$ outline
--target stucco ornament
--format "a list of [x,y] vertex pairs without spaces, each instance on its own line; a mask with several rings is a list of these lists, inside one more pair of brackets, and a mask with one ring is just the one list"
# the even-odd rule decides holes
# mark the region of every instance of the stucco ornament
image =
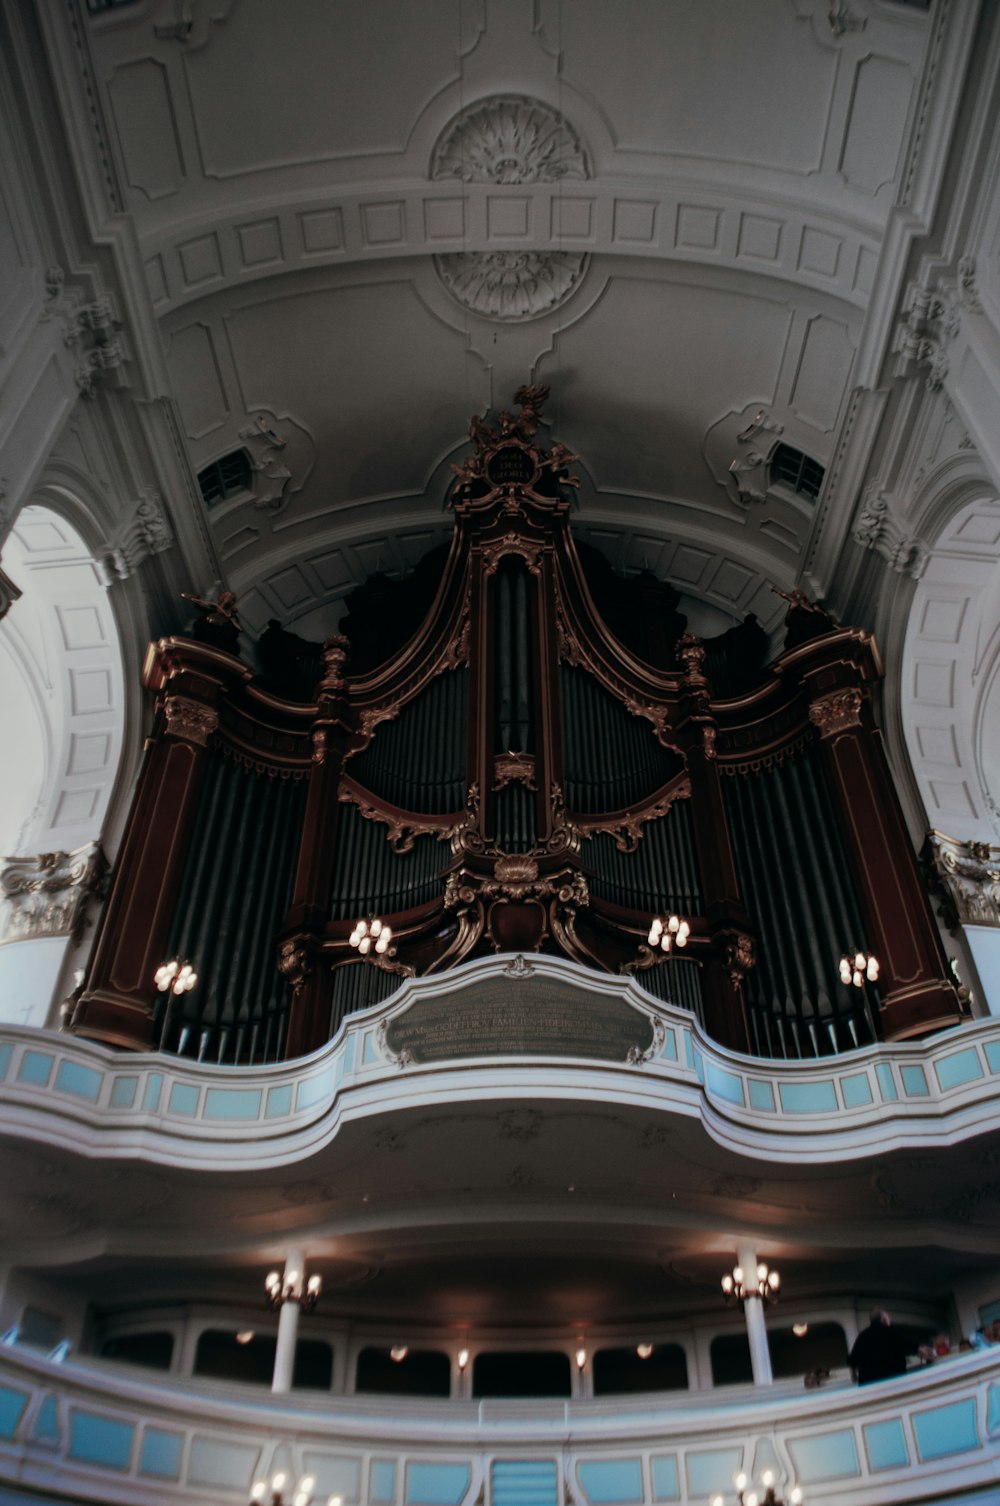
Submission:
[[432,155],[431,176],[434,180],[457,178],[466,183],[525,184],[558,181],[565,178],[585,179],[590,176],[585,153],[577,135],[559,112],[539,100],[517,95],[498,95],[476,102],[457,114],[439,140]]
[[[527,185],[590,177],[586,155],[579,138],[560,113],[543,102],[523,96],[501,95],[476,102],[453,119],[439,140],[432,155],[431,176],[434,180],[456,178],[468,184]],[[556,308],[576,289],[587,267],[588,259],[584,253],[503,249],[437,256],[435,264],[443,284],[461,305],[487,318],[504,322],[534,319]]]
[[495,251],[478,253],[459,253],[436,257],[437,271],[446,288],[465,307],[485,317],[505,322],[532,319],[558,307],[578,285],[586,269],[588,258],[584,254],[559,251]]

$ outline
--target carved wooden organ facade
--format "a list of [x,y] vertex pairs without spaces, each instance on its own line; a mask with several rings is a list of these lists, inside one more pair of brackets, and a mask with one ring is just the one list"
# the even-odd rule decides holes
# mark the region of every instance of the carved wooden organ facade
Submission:
[[[304,1053],[327,1041],[345,1014],[386,998],[408,974],[437,974],[486,951],[552,951],[599,970],[632,972],[652,994],[697,1011],[710,1034],[731,1048],[763,1055],[818,1055],[950,1024],[960,1013],[872,717],[871,688],[882,672],[875,642],[792,593],[783,653],[760,669],[760,631],[752,621],[708,643],[687,634],[674,591],[647,575],[625,583],[570,533],[571,455],[538,442],[540,389],[521,389],[519,411],[492,428],[473,421],[474,452],[456,471],[453,542],[400,585],[376,576],[352,600],[347,633],[318,649],[285,633],[259,675],[236,654],[236,632],[208,627],[151,644],[143,673],[158,710],[99,936],[71,1021],[75,1031],[112,1043],[248,1062]],[[198,987],[167,1003],[152,985],[156,966],[174,955],[196,966]],[[683,956],[648,946],[651,918],[671,912],[688,919],[692,932]],[[842,952],[873,950],[882,963],[879,985],[859,990],[838,981]],[[377,916],[392,925],[392,952],[362,958],[348,941],[357,920]]]

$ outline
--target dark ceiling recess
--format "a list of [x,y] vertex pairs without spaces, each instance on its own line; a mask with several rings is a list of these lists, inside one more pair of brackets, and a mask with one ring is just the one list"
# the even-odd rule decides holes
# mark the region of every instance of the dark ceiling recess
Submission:
[[246,450],[238,449],[213,462],[198,473],[197,480],[203,501],[208,505],[223,501],[252,489],[253,472],[250,458]]
[[818,496],[825,474],[824,467],[807,455],[791,446],[779,444],[770,459],[770,482],[784,484],[799,494],[813,500]]

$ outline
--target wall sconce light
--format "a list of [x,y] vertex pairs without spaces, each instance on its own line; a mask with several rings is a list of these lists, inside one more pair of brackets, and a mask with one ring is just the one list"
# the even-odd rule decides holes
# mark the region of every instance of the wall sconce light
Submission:
[[654,948],[658,946],[665,952],[669,953],[674,947],[681,948],[686,946],[690,931],[690,923],[674,914],[664,918],[655,917],[651,924],[647,939],[649,945]]
[[395,1345],[390,1350],[390,1357],[395,1363],[400,1363],[406,1359],[409,1352],[408,1345]]
[[154,974],[154,981],[158,990],[178,995],[191,990],[198,981],[198,976],[189,963],[174,959],[161,965]]
[[322,1277],[317,1274],[311,1275],[303,1285],[304,1272],[296,1270],[288,1270],[283,1277],[277,1270],[271,1270],[265,1279],[265,1289],[268,1301],[272,1309],[277,1309],[287,1302],[297,1302],[303,1314],[311,1312],[315,1306],[322,1289]]
[[358,951],[363,957],[374,951],[379,957],[389,952],[392,939],[392,931],[390,926],[376,917],[369,920],[358,920],[349,937],[349,944]]
[[880,967],[877,957],[859,950],[853,955],[845,954],[840,957],[839,972],[841,982],[846,985],[852,985],[861,988],[866,981],[873,983],[878,980]]
[[583,1346],[577,1348],[575,1354],[575,1358],[577,1369],[582,1372],[586,1365],[587,1357],[587,1351]]
[[636,1350],[637,1355],[640,1359],[645,1360],[649,1358],[652,1354],[654,1346],[646,1341],[637,1345]]
[[467,1367],[470,1357],[468,1348],[462,1348],[459,1352],[457,1358],[458,1367],[460,1372],[464,1372]]
[[772,1304],[778,1301],[780,1284],[780,1276],[777,1270],[768,1268],[767,1264],[759,1263],[756,1268],[755,1279],[748,1279],[742,1267],[738,1265],[733,1268],[732,1273],[726,1273],[721,1279],[721,1285],[725,1301],[729,1306],[734,1302],[744,1303],[748,1298],[757,1298]]

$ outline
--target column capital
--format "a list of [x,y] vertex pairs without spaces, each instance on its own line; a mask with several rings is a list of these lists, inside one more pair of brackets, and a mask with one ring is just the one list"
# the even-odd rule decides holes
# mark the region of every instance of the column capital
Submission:
[[211,734],[217,729],[219,720],[218,711],[213,707],[191,697],[179,694],[167,694],[163,702],[167,734],[205,748]]
[[968,839],[963,841],[931,828],[927,835],[921,856],[930,891],[939,898],[941,916],[950,931],[965,925],[1000,928],[1000,845]]
[[862,726],[862,708],[866,699],[865,694],[856,686],[827,693],[811,702],[808,709],[809,719],[818,729],[821,738],[826,739]]

